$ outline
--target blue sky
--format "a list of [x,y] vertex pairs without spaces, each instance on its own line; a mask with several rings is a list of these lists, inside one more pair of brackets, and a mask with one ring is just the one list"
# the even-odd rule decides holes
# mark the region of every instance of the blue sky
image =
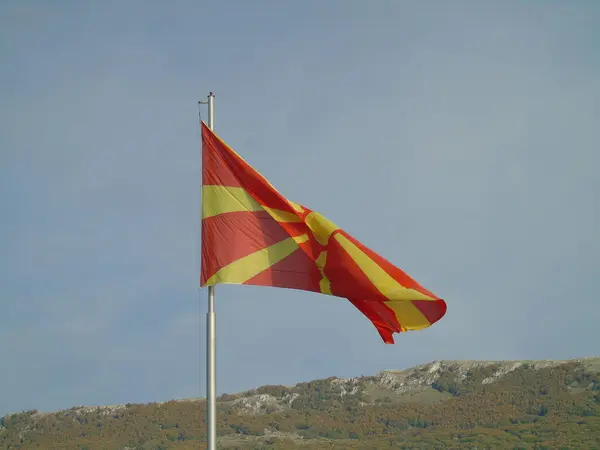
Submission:
[[304,292],[240,286],[217,287],[218,392],[234,392],[266,384],[289,384],[327,376],[355,376],[442,359],[509,359],[570,358],[598,354],[600,187],[600,57],[600,2],[540,2],[266,1],[247,2],[151,1],[5,1],[0,3],[0,188],[2,252],[0,258],[0,414],[31,408],[49,411],[76,405],[155,401],[204,395],[206,290],[198,291],[199,263],[200,146],[197,103],[211,90],[216,93],[216,131],[289,198],[321,212],[445,299],[449,308],[446,317],[430,329],[397,336],[395,346],[384,346],[373,326],[346,301]]

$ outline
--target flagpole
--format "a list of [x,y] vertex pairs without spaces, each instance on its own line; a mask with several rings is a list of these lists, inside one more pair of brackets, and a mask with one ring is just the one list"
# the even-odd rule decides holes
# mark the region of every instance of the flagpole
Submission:
[[[207,396],[206,400],[207,410],[207,450],[216,450],[216,351],[216,316],[214,307],[215,299],[215,286],[208,286],[208,301],[207,324]],[[212,131],[214,128],[214,95],[211,91],[208,96],[208,100],[199,102],[208,105],[208,121],[207,125]]]

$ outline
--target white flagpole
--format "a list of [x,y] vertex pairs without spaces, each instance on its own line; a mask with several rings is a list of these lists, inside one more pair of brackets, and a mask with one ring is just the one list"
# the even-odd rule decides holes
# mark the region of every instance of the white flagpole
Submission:
[[[216,316],[214,307],[215,297],[215,286],[208,286],[208,301],[207,324],[207,397],[206,401],[207,409],[207,450],[216,450],[216,373]],[[211,91],[208,96],[208,100],[199,102],[203,104],[208,104],[208,126],[212,131],[214,128],[214,95]]]

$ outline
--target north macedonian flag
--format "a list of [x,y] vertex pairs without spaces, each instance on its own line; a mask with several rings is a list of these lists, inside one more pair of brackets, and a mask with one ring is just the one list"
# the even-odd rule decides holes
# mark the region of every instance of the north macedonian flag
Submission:
[[443,317],[446,311],[446,303],[420,285],[401,270],[355,239],[321,214],[285,198],[261,175],[202,123],[202,205],[201,286],[225,283],[267,286],[304,290],[346,298],[373,323],[386,343],[393,343],[393,333],[426,328]]

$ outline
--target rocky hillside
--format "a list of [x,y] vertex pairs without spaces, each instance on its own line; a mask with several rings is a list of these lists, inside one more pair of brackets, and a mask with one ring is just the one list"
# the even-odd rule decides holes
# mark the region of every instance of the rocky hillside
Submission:
[[[346,379],[333,378],[298,384],[294,387],[266,386],[247,392],[219,397],[219,448],[315,448],[377,449],[399,448],[600,448],[600,357],[565,361],[439,361],[400,371],[384,371],[375,376]],[[77,407],[55,413],[25,412],[0,418],[0,448],[15,449],[131,449],[204,448],[204,401],[191,399],[143,405],[130,404],[99,407]]]

